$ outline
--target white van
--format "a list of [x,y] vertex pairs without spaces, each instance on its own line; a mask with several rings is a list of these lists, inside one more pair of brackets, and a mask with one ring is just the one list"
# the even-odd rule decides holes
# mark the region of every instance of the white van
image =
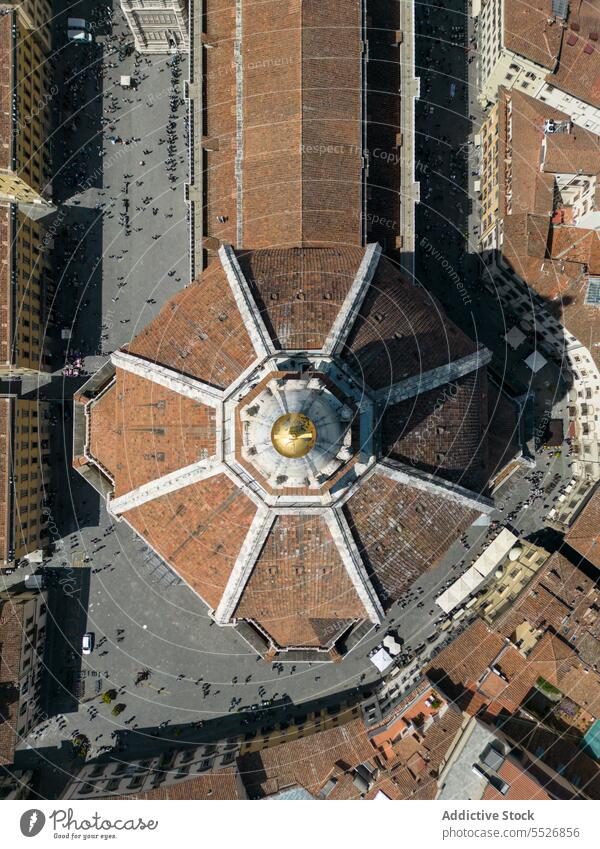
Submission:
[[90,43],[93,39],[91,33],[80,30],[68,30],[68,39],[71,41],[77,41]]

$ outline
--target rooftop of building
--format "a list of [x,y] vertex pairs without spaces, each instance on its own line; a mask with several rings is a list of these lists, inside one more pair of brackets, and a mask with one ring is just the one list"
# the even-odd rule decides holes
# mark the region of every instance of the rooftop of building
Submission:
[[287,788],[302,788],[314,797],[328,800],[373,799],[381,792],[390,799],[433,799],[437,791],[437,778],[440,767],[460,730],[462,717],[459,711],[450,708],[424,729],[394,740],[387,748],[385,757],[382,749],[370,741],[361,720],[357,719],[348,724],[253,753],[241,756],[238,760],[239,772],[250,798],[264,798],[279,794]]
[[[378,109],[394,124],[398,103],[398,84],[377,71],[375,91],[367,88],[364,72],[366,20],[359,0],[347,2],[341,25],[336,0],[280,0],[261,6],[242,0],[240,18],[232,7],[207,11],[202,23],[206,58],[202,140],[206,164],[206,212],[212,261],[200,277],[169,300],[157,317],[121,350],[76,401],[77,434],[85,434],[74,461],[108,498],[109,510],[126,521],[200,595],[219,624],[245,624],[274,651],[293,649],[332,654],[337,639],[357,625],[381,623],[386,610],[421,573],[433,567],[477,516],[492,509],[483,492],[503,453],[488,450],[489,431],[515,425],[504,416],[491,418],[486,366],[492,356],[460,330],[426,289],[411,284],[375,242],[367,244],[365,101],[376,101],[368,123],[376,126]],[[303,433],[293,433],[299,450],[287,453],[273,436],[278,420],[292,413],[305,423]],[[398,208],[397,173],[383,188]],[[515,448],[510,430],[496,441]],[[381,54],[397,51],[396,39]],[[399,127],[392,144],[401,147]]]
[[[589,278],[600,271],[600,239],[596,230],[574,225],[571,207],[558,191],[557,180],[561,174],[576,179],[579,174],[597,182],[600,171],[600,144],[597,136],[571,123],[567,115],[521,92],[501,89],[499,105],[500,147],[499,157],[504,163],[500,195],[503,234],[502,248],[503,258],[519,276],[547,302],[550,310],[574,336],[587,345],[596,364],[600,366],[600,351],[593,343],[598,327],[598,307],[588,298]],[[551,120],[563,127],[562,131],[548,132],[546,125]]]
[[571,546],[583,557],[595,566],[600,569],[600,488],[596,487],[591,496],[577,515],[574,522],[569,528],[565,536],[565,541]]
[[562,37],[561,22],[555,19],[552,0],[532,0],[528,3],[523,0],[504,0],[504,22],[503,41],[506,48],[552,71],[555,67],[560,53]]
[[569,15],[566,29],[562,31],[562,37],[557,68],[550,68],[553,72],[546,77],[547,83],[599,108],[600,106],[600,68],[599,64],[600,6],[596,0],[577,0],[569,4]]
[[[169,301],[155,320],[118,353],[102,384],[85,397],[86,446],[75,462],[94,466],[111,488],[110,505],[187,581],[223,623],[244,618],[276,647],[329,649],[343,632],[365,620],[374,621],[424,571],[432,567],[489,503],[478,495],[490,475],[487,439],[490,428],[485,354],[445,316],[439,304],[423,290],[409,285],[389,260],[370,248],[299,248],[229,253],[225,249],[201,277]],[[273,428],[285,407],[314,419],[309,451],[286,457],[273,442]],[[379,419],[383,436],[380,450],[373,432]],[[223,455],[223,432],[235,437]],[[321,509],[322,515],[311,515],[303,506]],[[272,510],[293,505],[287,516]],[[509,445],[511,435],[499,435]]]
[[11,452],[11,434],[12,430],[11,423],[11,399],[5,396],[0,396],[0,554],[5,562],[9,559],[10,537],[10,526],[11,518],[9,509],[10,499],[10,490],[12,471],[10,466]]
[[550,628],[573,647],[583,664],[595,672],[600,671],[600,626],[598,622],[597,609],[600,605],[600,589],[597,582],[560,552],[554,552],[542,566],[509,610],[500,616],[495,625],[505,636],[514,638],[515,632],[525,624],[530,631],[532,639],[527,639],[527,644],[535,643],[544,629]]
[[246,798],[245,794],[236,770],[223,770],[218,772],[210,773],[183,780],[166,782],[159,787],[123,796],[110,796],[111,801],[128,800],[136,799],[145,801],[162,800],[236,800]]
[[549,799],[548,795],[541,785],[510,754],[509,748],[498,736],[495,729],[486,725],[473,717],[466,724],[443,772],[438,799],[445,800],[471,799],[498,800],[506,799],[512,800]]
[[206,126],[205,130],[207,223],[205,246],[213,251],[221,243],[241,244],[255,248],[311,245],[361,245],[364,241],[361,212],[363,199],[362,56],[362,20],[359,0],[346,3],[343,26],[334,0],[289,3],[283,0],[258,5],[242,0],[241,53],[235,56],[236,20],[233,8],[207,12],[204,39],[215,48],[206,52]]
[[13,299],[12,256],[12,229],[11,225],[12,211],[10,204],[0,203],[0,361],[7,364],[12,361],[12,341],[11,336],[13,321],[12,317]]

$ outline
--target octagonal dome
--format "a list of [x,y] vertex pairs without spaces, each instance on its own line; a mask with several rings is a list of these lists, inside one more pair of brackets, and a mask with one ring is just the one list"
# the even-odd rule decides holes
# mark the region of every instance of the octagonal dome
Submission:
[[296,248],[237,252],[226,245],[200,278],[168,301],[157,316],[84,386],[76,401],[75,465],[106,497],[112,515],[127,522],[204,600],[218,624],[241,627],[250,643],[270,651],[331,652],[342,636],[382,620],[386,610],[422,572],[434,566],[468,525],[493,505],[481,492],[490,474],[487,362],[491,358],[448,319],[438,302],[424,290],[408,283],[375,244],[362,248]]
[[268,378],[260,393],[255,394],[251,402],[241,407],[239,414],[241,422],[241,451],[244,458],[255,467],[271,488],[284,487],[307,487],[318,488],[352,456],[351,439],[352,409],[332,392],[319,375],[308,377],[292,374],[276,378]]

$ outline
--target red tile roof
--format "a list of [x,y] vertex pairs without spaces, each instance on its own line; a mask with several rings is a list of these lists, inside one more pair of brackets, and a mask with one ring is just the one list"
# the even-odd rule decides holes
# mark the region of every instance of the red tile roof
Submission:
[[0,18],[0,169],[7,170],[12,169],[12,149],[13,127],[12,111],[13,97],[13,44],[12,27],[14,18],[13,14],[3,14]]
[[115,382],[91,407],[90,426],[90,452],[110,474],[115,482],[115,495],[119,496],[155,479],[214,454],[216,450],[215,410],[132,373],[117,368]]
[[129,352],[221,388],[226,387],[254,361],[255,353],[220,261],[216,259],[204,272],[198,280],[176,294],[168,301],[154,320],[135,337],[127,347]]
[[506,758],[498,773],[499,777],[510,786],[508,791],[504,794],[495,789],[491,784],[487,785],[482,800],[513,801],[549,800],[550,797],[540,784],[521,766],[513,760]]
[[423,288],[412,285],[403,278],[390,260],[382,256],[379,262],[372,284],[348,339],[344,357],[352,368],[374,389],[385,388],[400,380],[446,364],[477,350],[477,345],[450,320],[434,297]]
[[307,350],[322,348],[328,333],[342,305],[364,254],[363,248],[345,247],[319,249],[311,248],[260,250],[240,254],[240,263],[253,290],[268,327],[272,328],[272,335],[279,348]]
[[325,521],[319,516],[278,516],[275,521],[244,591],[235,615],[256,621],[273,639],[278,646],[324,646],[332,643],[352,621],[366,619],[366,613],[346,570]]
[[[12,359],[11,355],[13,327],[12,311],[13,307],[12,253],[11,234],[11,207],[7,204],[0,204],[0,362],[8,364]],[[0,26],[3,19],[0,17]],[[0,134],[0,139],[4,138]]]
[[488,420],[487,371],[485,367],[454,381],[388,407],[384,413],[381,432],[382,453],[394,460],[410,464],[421,470],[435,474],[470,489],[481,490],[489,478],[487,435]]
[[148,502],[122,515],[184,579],[212,608],[217,606],[256,511],[254,503],[223,473],[201,482],[193,484]]
[[396,482],[381,474],[375,474],[363,483],[346,503],[345,509],[360,551],[379,596],[386,606],[398,599],[421,574],[434,566],[479,514],[450,501]]
[[547,82],[564,91],[596,107],[600,107],[600,75],[598,42],[590,38],[590,34],[600,32],[600,10],[594,0],[578,0],[578,2],[570,4],[569,28],[563,35],[559,64],[554,73],[547,76]]
[[565,536],[565,541],[583,556],[600,569],[600,488],[598,488],[581,511]]
[[0,765],[11,764],[14,759],[14,753],[18,740],[17,728],[18,720],[20,671],[24,626],[25,605],[16,603],[10,600],[0,602]]
[[9,495],[10,479],[12,475],[11,460],[11,407],[12,403],[9,398],[0,398],[0,555],[4,561],[8,560],[10,528],[13,518],[10,513],[9,505],[10,501]]
[[503,39],[505,47],[553,71],[559,56],[563,31],[560,22],[554,19],[551,0],[508,0],[503,4],[504,14],[504,26]]
[[242,0],[243,119],[242,158],[242,243],[253,248],[324,243],[361,245],[362,172],[361,75],[362,56],[361,5],[357,0],[345,4],[343,26],[340,26],[339,7],[335,0],[278,0],[258,6],[250,0]]
[[458,705],[464,707],[468,706],[479,681],[507,645],[506,639],[500,634],[492,630],[480,619],[477,619],[430,662],[424,671],[433,682],[439,685],[444,693],[456,701]]
[[235,772],[218,772],[203,775],[188,779],[180,780],[175,783],[164,784],[159,788],[147,790],[141,793],[135,793],[124,796],[107,796],[112,801],[139,799],[138,800],[233,800],[246,798]]

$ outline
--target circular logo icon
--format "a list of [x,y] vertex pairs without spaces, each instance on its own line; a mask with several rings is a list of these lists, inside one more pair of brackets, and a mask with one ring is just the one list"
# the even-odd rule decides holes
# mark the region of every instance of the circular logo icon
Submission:
[[46,818],[43,812],[38,809],[31,809],[24,812],[20,819],[20,828],[23,835],[27,837],[33,837],[39,834],[45,825]]

